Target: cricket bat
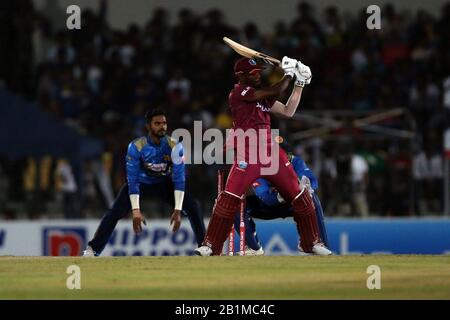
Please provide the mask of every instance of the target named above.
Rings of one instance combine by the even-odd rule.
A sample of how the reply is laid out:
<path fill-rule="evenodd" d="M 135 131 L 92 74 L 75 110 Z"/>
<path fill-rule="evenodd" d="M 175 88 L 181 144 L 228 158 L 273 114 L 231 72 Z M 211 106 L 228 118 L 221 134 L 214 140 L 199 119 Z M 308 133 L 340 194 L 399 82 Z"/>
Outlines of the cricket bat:
<path fill-rule="evenodd" d="M 279 66 L 281 63 L 281 61 L 277 59 L 262 53 L 249 48 L 236 42 L 232 40 L 227 37 L 223 37 L 224 42 L 229 46 L 235 51 L 242 56 L 250 58 L 259 58 L 270 64 Z"/>

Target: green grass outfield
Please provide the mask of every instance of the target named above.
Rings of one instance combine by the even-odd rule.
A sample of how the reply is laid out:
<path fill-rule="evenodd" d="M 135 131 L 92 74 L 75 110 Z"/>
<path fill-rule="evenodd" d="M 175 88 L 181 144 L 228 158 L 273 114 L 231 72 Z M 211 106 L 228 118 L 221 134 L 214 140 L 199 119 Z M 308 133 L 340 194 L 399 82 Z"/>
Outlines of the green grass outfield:
<path fill-rule="evenodd" d="M 317 256 L 263 257 L 103 257 L 99 258 L 63 257 L 0 257 L 0 299 L 197 299 L 395 299 L 450 299 L 450 256 L 372 255 L 363 256 L 337 256 L 321 257 Z M 66 286 L 66 280 L 70 275 L 66 273 L 67 267 L 74 264 L 81 268 L 81 290 L 69 290 Z M 370 275 L 366 273 L 368 265 L 378 265 L 381 269 L 381 290 L 368 290 L 366 286 L 367 279 Z"/>

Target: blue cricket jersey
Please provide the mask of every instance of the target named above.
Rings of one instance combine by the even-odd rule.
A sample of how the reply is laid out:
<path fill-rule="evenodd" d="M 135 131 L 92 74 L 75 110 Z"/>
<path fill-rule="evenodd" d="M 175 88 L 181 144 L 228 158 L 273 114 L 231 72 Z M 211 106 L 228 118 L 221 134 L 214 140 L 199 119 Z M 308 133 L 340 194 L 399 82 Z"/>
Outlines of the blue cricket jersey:
<path fill-rule="evenodd" d="M 253 185 L 256 196 L 268 206 L 272 206 L 280 203 L 277 197 L 278 192 L 271 185 L 267 180 L 261 178 L 256 180 L 256 181 Z M 318 182 L 312 171 L 308 167 L 302 158 L 299 156 L 294 155 L 291 162 L 295 171 L 297 175 L 300 179 L 304 176 L 308 177 L 311 183 L 312 190 L 317 190 L 318 186 Z"/>
<path fill-rule="evenodd" d="M 126 163 L 127 181 L 129 190 L 129 194 L 139 194 L 139 187 L 141 183 L 146 184 L 155 184 L 160 183 L 165 179 L 171 179 L 175 190 L 185 191 L 185 174 L 184 153 L 182 145 L 167 135 L 160 139 L 160 145 L 156 144 L 147 136 L 138 138 L 132 141 L 128 146 L 128 151 L 126 157 Z"/>

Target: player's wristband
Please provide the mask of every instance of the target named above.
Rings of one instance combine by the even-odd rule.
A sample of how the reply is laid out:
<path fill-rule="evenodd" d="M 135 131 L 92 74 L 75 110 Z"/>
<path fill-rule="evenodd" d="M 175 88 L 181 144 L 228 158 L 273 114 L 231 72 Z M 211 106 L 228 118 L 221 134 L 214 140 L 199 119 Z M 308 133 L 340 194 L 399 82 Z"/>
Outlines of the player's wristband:
<path fill-rule="evenodd" d="M 135 209 L 140 209 L 139 200 L 139 194 L 130 194 L 129 196 L 131 204 L 131 208 L 134 210 Z"/>
<path fill-rule="evenodd" d="M 182 208 L 184 197 L 184 191 L 179 190 L 175 190 L 174 192 L 175 206 L 175 210 L 182 210 Z"/>

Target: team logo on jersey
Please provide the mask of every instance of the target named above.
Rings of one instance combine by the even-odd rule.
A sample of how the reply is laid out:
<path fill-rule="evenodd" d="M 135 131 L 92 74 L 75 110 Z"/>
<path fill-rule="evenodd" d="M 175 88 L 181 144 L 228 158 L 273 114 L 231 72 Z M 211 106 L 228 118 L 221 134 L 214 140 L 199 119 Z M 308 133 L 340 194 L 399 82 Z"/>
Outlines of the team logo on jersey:
<path fill-rule="evenodd" d="M 282 136 L 276 136 L 275 138 L 275 142 L 279 144 L 282 144 L 284 140 Z"/>
<path fill-rule="evenodd" d="M 238 164 L 239 168 L 244 169 L 246 169 L 248 167 L 248 163 L 244 161 L 240 161 Z"/>
<path fill-rule="evenodd" d="M 255 60 L 253 59 L 249 59 L 249 64 L 253 66 L 255 66 L 257 64 Z"/>
<path fill-rule="evenodd" d="M 255 188 L 256 188 L 260 186 L 261 185 L 260 182 L 256 181 L 251 185 Z"/>

